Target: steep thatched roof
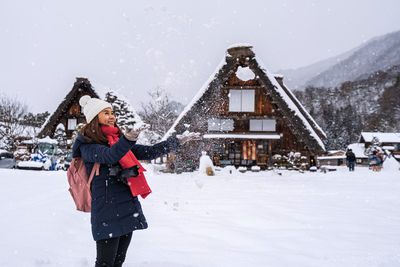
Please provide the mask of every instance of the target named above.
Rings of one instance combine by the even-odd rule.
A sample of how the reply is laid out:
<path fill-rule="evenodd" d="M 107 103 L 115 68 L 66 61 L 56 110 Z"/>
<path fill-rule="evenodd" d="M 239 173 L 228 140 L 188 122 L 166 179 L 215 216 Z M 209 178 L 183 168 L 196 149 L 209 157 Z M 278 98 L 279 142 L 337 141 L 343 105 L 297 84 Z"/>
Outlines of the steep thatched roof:
<path fill-rule="evenodd" d="M 165 135 L 163 139 L 165 139 L 176 132 L 180 133 L 182 128 L 181 125 L 190 122 L 189 117 L 196 115 L 193 110 L 200 106 L 200 110 L 208 107 L 201 107 L 204 102 L 204 98 L 213 95 L 209 92 L 221 89 L 228 80 L 237 70 L 239 66 L 248 67 L 253 71 L 257 79 L 262 86 L 269 89 L 266 92 L 282 113 L 287 124 L 293 133 L 298 139 L 306 144 L 310 151 L 317 153 L 325 152 L 325 148 L 322 140 L 326 138 L 325 134 L 289 89 L 283 84 L 282 77 L 273 75 L 262 65 L 260 60 L 256 58 L 251 46 L 236 46 L 228 49 L 226 56 L 214 72 L 176 120 L 170 129 Z"/>
<path fill-rule="evenodd" d="M 61 119 L 66 113 L 73 103 L 79 103 L 79 97 L 84 94 L 90 95 L 92 97 L 99 97 L 97 93 L 93 89 L 91 84 L 87 78 L 77 78 L 72 89 L 66 96 L 55 111 L 46 121 L 39 132 L 38 137 L 42 138 L 46 136 L 52 136 L 57 126 L 61 121 Z"/>

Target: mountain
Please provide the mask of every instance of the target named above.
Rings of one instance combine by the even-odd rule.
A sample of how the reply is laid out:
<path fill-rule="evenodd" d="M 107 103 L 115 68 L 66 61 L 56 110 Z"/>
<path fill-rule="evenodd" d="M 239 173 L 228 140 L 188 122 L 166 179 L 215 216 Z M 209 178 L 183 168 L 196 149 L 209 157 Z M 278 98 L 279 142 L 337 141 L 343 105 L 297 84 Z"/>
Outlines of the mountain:
<path fill-rule="evenodd" d="M 281 74 L 285 77 L 285 83 L 290 89 L 295 90 L 304 90 L 306 83 L 313 77 L 322 73 L 339 62 L 349 57 L 356 49 L 351 50 L 337 56 L 322 60 L 307 66 L 302 67 L 295 69 L 278 70 L 280 71 L 275 72 Z"/>
<path fill-rule="evenodd" d="M 293 89 L 302 90 L 308 86 L 321 87 L 336 87 L 347 81 L 353 81 L 365 79 L 371 74 L 379 70 L 384 71 L 395 65 L 400 65 L 400 31 L 396 31 L 379 37 L 374 38 L 364 44 L 338 56 L 330 58 L 326 60 L 320 61 L 311 65 L 293 70 L 284 70 L 278 71 L 286 77 L 285 82 L 289 88 Z"/>
<path fill-rule="evenodd" d="M 326 147 L 329 149 L 343 149 L 349 144 L 357 141 L 362 131 L 400 132 L 400 65 L 389 68 L 384 71 L 377 71 L 371 74 L 366 79 L 343 83 L 337 87 L 308 87 L 304 90 L 293 91 L 297 97 L 316 121 L 320 125 L 327 135 Z"/>

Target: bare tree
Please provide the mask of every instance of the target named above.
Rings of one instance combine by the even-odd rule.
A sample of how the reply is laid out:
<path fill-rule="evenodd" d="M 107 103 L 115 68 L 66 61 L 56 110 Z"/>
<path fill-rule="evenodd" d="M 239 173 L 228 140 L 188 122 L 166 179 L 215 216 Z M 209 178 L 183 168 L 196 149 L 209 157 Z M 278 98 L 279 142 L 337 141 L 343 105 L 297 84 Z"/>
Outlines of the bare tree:
<path fill-rule="evenodd" d="M 24 118 L 27 112 L 27 106 L 16 98 L 12 98 L 2 95 L 0 98 L 0 146 L 8 150 L 12 150 L 16 147 L 18 142 L 17 138 L 23 135 L 25 130 L 26 126 L 21 124 L 21 122 Z"/>
<path fill-rule="evenodd" d="M 154 133 L 161 138 L 169 129 L 172 125 L 177 117 L 183 109 L 184 106 L 180 103 L 175 101 L 171 101 L 168 95 L 164 89 L 159 87 L 147 93 L 151 96 L 150 102 L 146 104 L 142 103 L 142 110 L 139 114 L 145 123 L 150 124 L 150 130 Z"/>

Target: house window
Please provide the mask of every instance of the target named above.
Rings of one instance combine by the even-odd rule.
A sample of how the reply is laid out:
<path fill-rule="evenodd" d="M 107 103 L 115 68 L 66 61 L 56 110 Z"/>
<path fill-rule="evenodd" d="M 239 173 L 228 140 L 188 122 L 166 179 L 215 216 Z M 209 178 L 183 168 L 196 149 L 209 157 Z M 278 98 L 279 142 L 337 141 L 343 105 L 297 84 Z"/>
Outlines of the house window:
<path fill-rule="evenodd" d="M 71 118 L 73 119 L 68 119 L 68 123 L 67 128 L 69 130 L 75 130 L 75 129 L 77 125 L 77 119 L 75 118 Z"/>
<path fill-rule="evenodd" d="M 257 154 L 268 154 L 268 141 L 266 140 L 262 140 L 257 142 Z"/>
<path fill-rule="evenodd" d="M 208 119 L 208 131 L 233 131 L 234 127 L 234 123 L 232 119 L 223 119 L 211 118 L 213 119 Z"/>
<path fill-rule="evenodd" d="M 255 91 L 256 90 L 253 89 L 249 90 L 230 90 L 229 95 L 229 111 L 232 112 L 254 112 L 255 110 Z"/>
<path fill-rule="evenodd" d="M 276 120 L 250 120 L 250 131 L 275 131 L 276 129 Z"/>
<path fill-rule="evenodd" d="M 400 150 L 400 144 L 394 144 L 394 150 L 395 152 L 399 152 Z"/>

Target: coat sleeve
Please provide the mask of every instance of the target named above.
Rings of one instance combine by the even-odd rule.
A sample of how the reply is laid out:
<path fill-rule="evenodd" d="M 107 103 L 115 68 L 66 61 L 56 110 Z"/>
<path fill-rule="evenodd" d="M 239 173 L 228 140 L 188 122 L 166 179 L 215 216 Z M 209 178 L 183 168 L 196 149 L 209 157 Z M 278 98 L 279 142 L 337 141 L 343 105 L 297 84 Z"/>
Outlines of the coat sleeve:
<path fill-rule="evenodd" d="M 152 146 L 148 146 L 136 144 L 131 149 L 134 154 L 138 160 L 151 160 L 162 156 L 169 153 L 177 150 L 180 146 L 179 140 L 175 137 L 171 137 L 164 141 L 156 144 Z"/>
<path fill-rule="evenodd" d="M 84 162 L 98 162 L 102 164 L 115 164 L 134 146 L 135 142 L 129 141 L 123 135 L 116 144 L 110 147 L 103 145 L 90 143 L 86 144 L 82 144 L 80 147 L 82 158 Z"/>

